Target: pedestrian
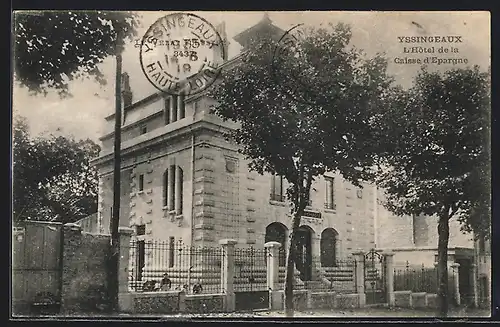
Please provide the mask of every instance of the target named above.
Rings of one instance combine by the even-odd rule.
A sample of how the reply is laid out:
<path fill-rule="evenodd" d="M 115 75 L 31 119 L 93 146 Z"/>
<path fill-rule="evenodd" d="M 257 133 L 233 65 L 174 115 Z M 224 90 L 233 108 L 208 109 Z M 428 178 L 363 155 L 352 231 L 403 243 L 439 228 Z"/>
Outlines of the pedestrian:
<path fill-rule="evenodd" d="M 167 291 L 171 289 L 172 284 L 170 278 L 169 278 L 167 273 L 164 273 L 163 277 L 160 282 L 160 290 L 163 291 Z"/>
<path fill-rule="evenodd" d="M 201 293 L 203 289 L 199 279 L 198 279 L 194 285 L 193 286 L 193 294 L 199 294 Z"/>

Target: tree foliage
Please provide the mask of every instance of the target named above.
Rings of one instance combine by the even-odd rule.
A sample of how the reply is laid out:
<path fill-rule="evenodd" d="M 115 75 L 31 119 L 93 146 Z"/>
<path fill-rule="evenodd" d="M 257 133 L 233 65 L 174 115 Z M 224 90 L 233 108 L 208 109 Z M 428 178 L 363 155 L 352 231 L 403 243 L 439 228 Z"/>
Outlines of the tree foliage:
<path fill-rule="evenodd" d="M 385 170 L 379 177 L 379 184 L 386 189 L 388 196 L 388 208 L 397 214 L 420 215 L 445 215 L 459 219 L 466 230 L 482 234 L 489 226 L 488 215 L 476 215 L 480 211 L 489 210 L 490 192 L 490 93 L 489 73 L 480 72 L 478 66 L 471 69 L 454 69 L 443 74 L 431 73 L 424 69 L 416 78 L 414 86 L 407 92 L 401 91 L 394 97 L 393 106 L 384 119 L 386 142 Z"/>
<path fill-rule="evenodd" d="M 97 203 L 98 181 L 97 170 L 89 164 L 90 160 L 99 154 L 100 147 L 90 140 L 76 140 L 63 136 L 31 137 L 26 119 L 18 116 L 14 124 L 13 149 L 13 214 L 15 223 L 25 220 L 34 220 L 74 222 L 91 214 L 97 212 Z"/>
<path fill-rule="evenodd" d="M 100 83 L 106 83 L 103 75 L 97 65 L 105 58 L 116 53 L 117 45 L 125 39 L 133 37 L 136 33 L 138 22 L 136 14 L 127 12 L 83 11 L 44 11 L 38 12 L 17 12 L 14 18 L 14 76 L 23 85 L 35 92 L 46 92 L 48 88 L 53 88 L 64 94 L 68 94 L 68 84 L 70 80 L 93 76 Z"/>
<path fill-rule="evenodd" d="M 425 68 L 417 75 L 413 87 L 407 92 L 400 89 L 392 94 L 392 105 L 383 120 L 386 124 L 380 124 L 380 128 L 385 131 L 385 147 L 381 154 L 383 168 L 377 182 L 387 193 L 387 208 L 396 214 L 438 216 L 438 257 L 440 314 L 446 317 L 448 301 L 447 252 L 449 237 L 449 220 L 455 218 L 461 221 L 464 231 L 474 231 L 476 236 L 489 237 L 490 222 L 490 80 L 489 73 L 481 72 L 479 67 L 470 68 L 449 70 L 443 74 L 428 72 Z"/>
<path fill-rule="evenodd" d="M 213 112 L 224 119 L 237 122 L 240 127 L 228 133 L 228 138 L 240 145 L 240 151 L 249 161 L 249 168 L 261 174 L 267 172 L 283 176 L 289 183 L 287 194 L 290 201 L 293 218 L 285 291 L 287 314 L 293 316 L 293 305 L 291 298 L 293 271 L 295 236 L 300 224 L 300 219 L 308 202 L 312 181 L 328 171 L 340 172 L 343 177 L 357 186 L 361 186 L 360 181 L 372 177 L 371 167 L 374 161 L 374 152 L 377 147 L 375 125 L 372 125 L 374 115 L 385 103 L 392 80 L 386 73 L 387 61 L 380 55 L 367 59 L 361 51 L 349 46 L 351 31 L 348 25 L 339 24 L 319 29 L 308 29 L 304 37 L 292 51 L 284 51 L 279 61 L 273 60 L 278 44 L 271 39 L 257 40 L 252 44 L 239 64 L 224 72 L 221 79 L 210 91 L 210 96 L 216 100 Z M 276 78 L 273 72 L 292 72 L 297 70 L 309 72 L 303 81 L 293 74 Z M 296 93 L 287 92 L 288 87 L 279 83 L 297 83 Z M 319 89 L 299 90 L 301 85 L 321 85 Z"/>

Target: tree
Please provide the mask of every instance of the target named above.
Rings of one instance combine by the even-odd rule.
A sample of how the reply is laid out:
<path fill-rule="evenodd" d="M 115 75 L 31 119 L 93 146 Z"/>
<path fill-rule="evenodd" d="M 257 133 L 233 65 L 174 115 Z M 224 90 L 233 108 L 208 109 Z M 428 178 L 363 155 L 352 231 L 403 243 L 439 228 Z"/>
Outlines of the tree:
<path fill-rule="evenodd" d="M 297 237 L 297 233 L 303 213 L 308 201 L 313 180 L 327 171 L 338 171 L 348 180 L 357 186 L 361 186 L 360 182 L 371 177 L 371 168 L 376 147 L 373 136 L 374 131 L 370 123 L 370 117 L 385 104 L 385 91 L 393 81 L 386 73 L 387 61 L 380 55 L 366 60 L 360 51 L 349 47 L 351 32 L 349 26 L 340 24 L 326 28 L 306 30 L 305 36 L 297 45 L 298 57 L 294 51 L 283 51 L 281 59 L 273 62 L 273 53 L 278 45 L 272 39 L 255 41 L 243 57 L 242 61 L 233 68 L 223 72 L 221 80 L 209 91 L 209 95 L 218 102 L 213 106 L 213 112 L 224 120 L 230 120 L 238 123 L 239 127 L 227 133 L 227 138 L 240 146 L 240 151 L 249 161 L 249 168 L 261 174 L 266 172 L 283 176 L 288 182 L 287 197 L 291 203 L 292 227 L 285 282 L 285 305 L 287 316 L 293 316 L 293 284 Z M 282 85 L 277 84 L 273 71 L 285 72 L 298 69 L 309 72 L 304 80 L 294 82 L 310 86 L 321 84 L 321 88 L 294 94 L 285 91 Z M 281 76 L 278 82 L 286 82 L 285 76 Z"/>
<path fill-rule="evenodd" d="M 378 183 L 387 193 L 387 208 L 396 214 L 438 216 L 438 237 L 439 314 L 446 317 L 448 308 L 448 283 L 447 258 L 449 234 L 449 219 L 456 218 L 462 222 L 465 231 L 473 230 L 479 235 L 487 235 L 489 230 L 490 186 L 490 150 L 489 127 L 490 89 L 489 74 L 481 72 L 478 67 L 463 69 L 453 69 L 442 74 L 429 72 L 424 68 L 416 75 L 414 86 L 408 91 L 399 90 L 393 94 L 392 105 L 383 118 L 379 127 L 387 137 L 384 143 L 387 147 L 380 153 L 384 168 L 378 178 Z"/>
<path fill-rule="evenodd" d="M 69 222 L 74 222 L 97 211 L 97 193 L 98 185 L 97 170 L 90 166 L 90 160 L 99 154 L 100 147 L 90 140 L 75 140 L 64 136 L 30 137 L 26 120 L 22 117 L 17 117 L 14 126 L 13 149 L 13 173 L 14 177 L 13 190 L 13 202 L 14 224 L 26 220 L 39 220 Z"/>
<path fill-rule="evenodd" d="M 103 83 L 107 82 L 97 66 L 104 58 L 117 54 L 117 35 L 124 39 L 129 39 L 135 35 L 138 24 L 137 14 L 128 12 L 96 11 L 48 11 L 34 12 L 17 12 L 14 18 L 15 25 L 14 50 L 14 76 L 20 83 L 36 93 L 45 92 L 51 88 L 58 90 L 63 95 L 68 95 L 68 84 L 70 80 L 86 77 L 94 77 L 96 81 Z"/>
<path fill-rule="evenodd" d="M 108 280 L 111 300 L 113 309 L 118 308 L 118 286 L 119 240 L 118 229 L 120 200 L 119 195 L 120 176 L 121 112 L 121 54 L 125 40 L 135 36 L 138 23 L 138 14 L 127 12 L 80 11 L 74 12 L 68 11 L 64 12 L 46 11 L 44 12 L 28 12 L 18 13 L 15 17 L 14 77 L 21 83 L 36 93 L 45 93 L 51 88 L 58 90 L 61 96 L 69 95 L 68 82 L 74 79 L 93 76 L 100 83 L 106 82 L 97 65 L 107 56 L 116 55 L 115 105 L 116 119 L 115 127 L 114 180 L 114 211 L 111 223 L 111 249 L 109 276 Z"/>

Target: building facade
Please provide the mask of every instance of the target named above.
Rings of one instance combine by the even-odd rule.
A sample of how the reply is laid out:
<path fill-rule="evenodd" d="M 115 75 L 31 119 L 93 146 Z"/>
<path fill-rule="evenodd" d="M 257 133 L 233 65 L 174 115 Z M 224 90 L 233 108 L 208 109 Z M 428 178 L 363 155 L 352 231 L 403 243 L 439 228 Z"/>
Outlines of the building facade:
<path fill-rule="evenodd" d="M 223 132 L 237 127 L 234 123 L 225 122 L 208 112 L 213 100 L 202 94 L 184 97 L 155 93 L 134 103 L 126 74 L 123 80 L 123 100 L 120 226 L 134 227 L 136 239 L 164 240 L 174 244 L 181 243 L 197 246 L 216 247 L 221 239 L 236 239 L 239 246 L 263 247 L 267 241 L 278 241 L 286 248 L 288 240 L 288 228 L 291 224 L 290 208 L 285 195 L 288 182 L 279 176 L 262 175 L 249 171 L 248 162 L 239 154 L 236 146 L 225 140 Z M 309 204 L 301 221 L 300 234 L 301 249 L 306 257 L 319 257 L 324 265 L 360 250 L 366 251 L 372 248 L 391 248 L 437 246 L 436 230 L 426 217 L 394 217 L 381 206 L 381 193 L 374 185 L 364 184 L 362 188 L 355 187 L 336 173 L 328 173 L 313 182 Z M 113 140 L 114 114 L 106 117 L 107 131 L 101 138 L 102 146 L 101 154 L 94 162 L 99 171 L 99 201 L 98 224 L 102 233 L 108 233 L 113 203 Z M 278 35 L 282 32 L 265 17 L 260 23 L 234 38 L 244 46 L 254 35 Z M 233 65 L 236 59 L 223 65 Z"/>

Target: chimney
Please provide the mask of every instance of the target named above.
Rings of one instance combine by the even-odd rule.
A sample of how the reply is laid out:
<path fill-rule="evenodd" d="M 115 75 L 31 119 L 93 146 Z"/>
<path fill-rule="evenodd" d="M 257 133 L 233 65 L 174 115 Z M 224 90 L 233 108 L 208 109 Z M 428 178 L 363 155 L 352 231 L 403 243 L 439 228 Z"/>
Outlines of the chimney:
<path fill-rule="evenodd" d="M 222 55 L 222 58 L 224 62 L 228 60 L 228 48 L 229 42 L 227 36 L 225 25 L 225 24 L 224 20 L 221 24 L 217 25 L 216 30 L 221 38 L 222 42 L 223 42 L 222 47 L 222 48 L 224 51 Z"/>
<path fill-rule="evenodd" d="M 131 105 L 132 103 L 133 97 L 132 92 L 130 86 L 129 76 L 126 72 L 122 74 L 122 87 L 121 85 L 122 94 L 123 108 L 125 108 Z"/>

